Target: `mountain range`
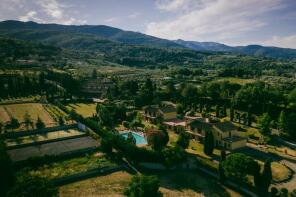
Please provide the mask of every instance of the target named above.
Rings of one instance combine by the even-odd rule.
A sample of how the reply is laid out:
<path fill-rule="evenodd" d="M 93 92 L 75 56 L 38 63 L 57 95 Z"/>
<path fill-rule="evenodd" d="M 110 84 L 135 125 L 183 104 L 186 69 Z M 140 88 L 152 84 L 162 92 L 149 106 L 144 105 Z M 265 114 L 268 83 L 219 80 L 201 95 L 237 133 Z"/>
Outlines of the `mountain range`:
<path fill-rule="evenodd" d="M 220 52 L 240 54 L 254 56 L 259 56 L 284 59 L 296 59 L 296 49 L 292 49 L 275 47 L 269 47 L 257 45 L 239 46 L 234 47 L 214 42 L 202 42 L 178 40 L 169 40 L 163 39 L 137 32 L 130 31 L 126 31 L 116 28 L 103 25 L 70 25 L 48 24 L 40 24 L 33 22 L 24 22 L 11 20 L 0 22 L 0 37 L 10 38 L 14 38 L 22 40 L 37 41 L 47 44 L 52 44 L 59 47 L 74 48 L 93 49 L 98 47 L 107 49 L 111 49 L 113 45 L 118 45 L 122 44 L 142 46 L 175 49 L 189 49 L 198 51 L 213 52 Z"/>
<path fill-rule="evenodd" d="M 247 55 L 257 56 L 261 56 L 275 58 L 291 59 L 295 59 L 296 57 L 296 49 L 283 48 L 275 47 L 270 47 L 258 45 L 238 46 L 234 47 L 219 43 L 215 42 L 205 42 L 189 41 L 185 41 L 180 39 L 173 41 L 176 43 L 191 49 L 201 51 L 209 51 L 228 52 Z"/>

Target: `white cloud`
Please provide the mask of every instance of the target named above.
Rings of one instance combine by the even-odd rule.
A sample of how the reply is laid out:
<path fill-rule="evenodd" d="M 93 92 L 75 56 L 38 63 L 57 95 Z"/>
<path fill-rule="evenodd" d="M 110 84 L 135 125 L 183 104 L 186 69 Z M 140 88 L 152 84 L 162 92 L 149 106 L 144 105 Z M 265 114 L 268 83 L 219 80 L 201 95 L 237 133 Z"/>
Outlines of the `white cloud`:
<path fill-rule="evenodd" d="M 106 22 L 108 24 L 112 24 L 112 25 L 116 24 L 120 22 L 120 19 L 116 17 L 110 17 L 112 18 L 105 19 L 104 22 Z"/>
<path fill-rule="evenodd" d="M 47 15 L 57 19 L 59 19 L 63 18 L 64 13 L 62 12 L 64 12 L 59 3 L 55 0 L 39 0 L 41 1 L 37 1 L 37 2 L 43 9 Z"/>
<path fill-rule="evenodd" d="M 287 48 L 292 48 L 296 49 L 296 33 L 295 35 L 285 36 L 274 36 L 270 39 L 263 42 L 261 43 L 264 45 L 271 46 L 275 46 Z"/>
<path fill-rule="evenodd" d="M 206 1 L 212 1 L 210 0 L 156 0 L 155 4 L 158 9 L 161 10 L 169 12 L 176 12 L 182 10 L 191 10 L 195 8 L 199 8 L 203 7 Z"/>
<path fill-rule="evenodd" d="M 141 15 L 139 12 L 135 12 L 129 15 L 128 14 L 128 18 L 136 18 Z"/>
<path fill-rule="evenodd" d="M 178 39 L 180 38 L 190 40 L 197 40 L 204 41 L 206 40 L 213 41 L 211 40 L 223 42 L 224 40 L 238 36 L 246 32 L 252 31 L 265 25 L 265 21 L 258 18 L 262 15 L 280 7 L 281 0 L 236 0 L 232 1 L 228 0 L 171 0 L 173 1 L 165 0 L 157 0 L 156 5 L 160 10 L 164 10 L 170 12 L 178 12 L 175 17 L 168 20 L 164 20 L 162 21 L 149 23 L 146 28 L 146 33 L 152 35 L 164 38 L 173 39 Z"/>
<path fill-rule="evenodd" d="M 37 14 L 37 12 L 35 11 L 29 11 L 26 15 L 22 16 L 19 17 L 19 20 L 22 21 L 33 21 L 31 20 L 38 22 L 43 22 L 43 20 L 42 20 L 36 16 Z"/>

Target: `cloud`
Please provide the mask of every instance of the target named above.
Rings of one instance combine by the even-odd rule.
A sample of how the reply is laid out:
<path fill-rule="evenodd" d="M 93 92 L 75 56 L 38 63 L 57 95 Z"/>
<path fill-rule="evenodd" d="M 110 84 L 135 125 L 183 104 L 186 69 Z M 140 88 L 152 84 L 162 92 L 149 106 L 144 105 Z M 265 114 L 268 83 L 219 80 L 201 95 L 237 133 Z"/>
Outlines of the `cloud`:
<path fill-rule="evenodd" d="M 116 17 L 113 17 L 106 19 L 103 21 L 109 24 L 113 24 L 112 25 L 116 24 L 120 22 L 120 19 Z"/>
<path fill-rule="evenodd" d="M 296 49 L 296 33 L 295 35 L 285 36 L 274 36 L 270 39 L 263 42 L 261 43 L 264 45 L 271 46 L 275 46 L 287 48 L 292 48 Z"/>
<path fill-rule="evenodd" d="M 13 18 L 14 19 L 18 19 L 22 21 L 33 21 L 41 23 L 56 23 L 69 25 L 72 24 L 84 24 L 88 21 L 81 19 L 81 14 L 80 16 L 79 10 L 74 9 L 76 8 L 71 5 L 71 1 L 66 1 L 56 0 L 33 0 L 35 1 L 29 0 L 0 0 L 0 19 L 5 20 Z"/>
<path fill-rule="evenodd" d="M 43 20 L 42 20 L 36 16 L 37 14 L 37 12 L 35 11 L 29 11 L 26 15 L 22 16 L 19 17 L 19 20 L 22 21 L 31 21 L 33 20 L 37 22 L 43 22 Z"/>
<path fill-rule="evenodd" d="M 280 4 L 282 0 L 237 0 L 233 1 L 225 0 L 171 0 L 173 1 L 165 0 L 157 0 L 156 3 L 157 8 L 169 12 L 178 12 L 173 18 L 156 22 L 149 23 L 146 28 L 146 33 L 155 36 L 171 39 L 178 39 L 180 38 L 190 40 L 212 41 L 213 40 L 222 42 L 228 39 L 239 36 L 243 33 L 255 30 L 267 24 L 260 16 L 261 16 L 282 6 Z"/>
<path fill-rule="evenodd" d="M 60 4 L 55 0 L 40 0 L 36 2 L 40 5 L 47 15 L 53 17 L 51 18 L 62 19 L 64 14 L 64 10 L 62 9 Z"/>
<path fill-rule="evenodd" d="M 156 0 L 155 4 L 158 9 L 161 10 L 165 11 L 172 12 L 183 10 L 190 10 L 194 8 L 195 7 L 199 7 L 203 5 L 204 0 Z"/>
<path fill-rule="evenodd" d="M 135 12 L 129 15 L 128 14 L 128 18 L 136 18 L 141 15 L 139 12 Z"/>

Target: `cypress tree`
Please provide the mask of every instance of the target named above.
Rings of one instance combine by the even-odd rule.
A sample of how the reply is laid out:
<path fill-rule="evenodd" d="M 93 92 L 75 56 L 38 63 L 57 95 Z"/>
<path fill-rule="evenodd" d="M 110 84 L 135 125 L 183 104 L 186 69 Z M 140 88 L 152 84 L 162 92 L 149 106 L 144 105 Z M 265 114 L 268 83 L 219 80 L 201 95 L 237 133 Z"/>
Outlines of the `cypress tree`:
<path fill-rule="evenodd" d="M 271 160 L 269 159 L 267 159 L 264 164 L 264 167 L 262 175 L 263 187 L 263 189 L 264 193 L 268 193 L 268 190 L 272 180 L 272 175 L 271 164 Z"/>
<path fill-rule="evenodd" d="M 221 151 L 219 166 L 219 175 L 220 181 L 224 181 L 226 178 L 224 171 L 223 165 L 223 161 L 225 161 L 226 157 L 226 153 L 224 149 Z"/>
<path fill-rule="evenodd" d="M 234 110 L 231 106 L 230 111 L 230 120 L 233 121 L 234 119 Z"/>
<path fill-rule="evenodd" d="M 211 155 L 213 153 L 214 147 L 214 140 L 212 132 L 208 131 L 207 131 L 205 135 L 204 144 L 204 153 L 207 155 Z"/>

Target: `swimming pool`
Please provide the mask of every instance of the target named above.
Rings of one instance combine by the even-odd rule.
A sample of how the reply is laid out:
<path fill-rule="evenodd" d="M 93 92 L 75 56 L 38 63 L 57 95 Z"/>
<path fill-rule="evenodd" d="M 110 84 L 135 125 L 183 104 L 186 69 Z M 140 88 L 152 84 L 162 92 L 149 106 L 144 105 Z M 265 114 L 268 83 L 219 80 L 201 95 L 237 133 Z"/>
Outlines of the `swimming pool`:
<path fill-rule="evenodd" d="M 120 135 L 124 137 L 126 140 L 127 138 L 129 133 L 131 133 L 136 140 L 136 145 L 146 145 L 148 144 L 146 138 L 143 136 L 134 132 L 130 131 L 123 131 L 125 132 L 121 132 Z"/>

